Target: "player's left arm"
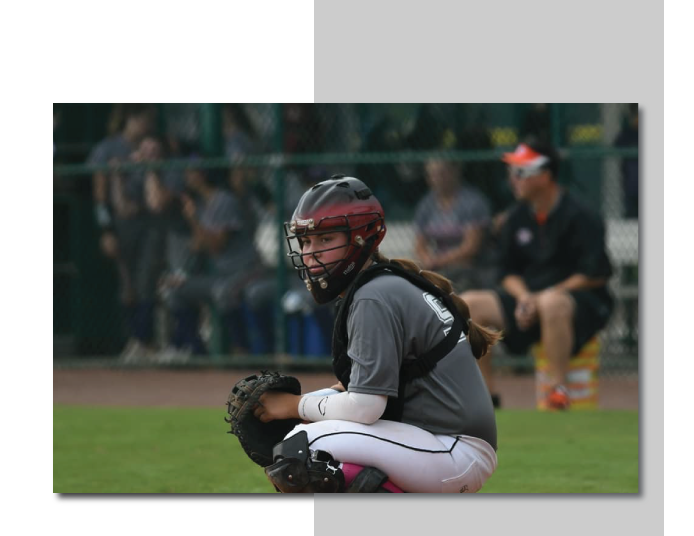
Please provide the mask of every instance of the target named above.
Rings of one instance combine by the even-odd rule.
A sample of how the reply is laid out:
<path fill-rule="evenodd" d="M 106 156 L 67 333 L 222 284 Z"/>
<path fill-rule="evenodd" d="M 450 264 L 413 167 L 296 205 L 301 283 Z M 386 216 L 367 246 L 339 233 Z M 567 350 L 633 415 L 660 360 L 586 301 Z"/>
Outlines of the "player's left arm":
<path fill-rule="evenodd" d="M 268 422 L 273 420 L 299 418 L 305 421 L 314 422 L 324 420 L 344 420 L 366 424 L 372 424 L 380 418 L 385 410 L 387 402 L 387 396 L 348 392 L 318 396 L 312 393 L 302 396 L 278 392 L 266 392 L 260 399 L 260 403 L 254 412 L 255 416 L 263 422 Z"/>

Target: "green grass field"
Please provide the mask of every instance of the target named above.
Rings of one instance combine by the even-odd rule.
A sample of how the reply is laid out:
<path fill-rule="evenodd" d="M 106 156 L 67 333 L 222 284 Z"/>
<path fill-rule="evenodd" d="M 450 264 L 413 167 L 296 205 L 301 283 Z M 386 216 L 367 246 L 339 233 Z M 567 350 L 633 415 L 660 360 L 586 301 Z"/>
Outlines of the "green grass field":
<path fill-rule="evenodd" d="M 191 408 L 99 408 L 54 406 L 54 493 L 270 493 L 274 491 L 259 467 L 246 458 L 235 437 L 224 432 L 230 428 L 223 421 L 225 409 Z M 499 468 L 481 491 L 487 493 L 635 493 L 639 492 L 638 439 L 638 414 L 634 411 L 570 412 L 565 414 L 504 410 L 497 413 L 499 437 Z"/>

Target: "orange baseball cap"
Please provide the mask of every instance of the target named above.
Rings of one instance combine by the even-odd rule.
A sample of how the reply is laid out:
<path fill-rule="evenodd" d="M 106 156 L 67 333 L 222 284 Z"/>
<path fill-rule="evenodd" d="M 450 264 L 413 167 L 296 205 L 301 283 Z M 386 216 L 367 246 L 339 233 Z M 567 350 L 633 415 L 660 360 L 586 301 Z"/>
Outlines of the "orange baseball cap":
<path fill-rule="evenodd" d="M 531 147 L 524 143 L 520 143 L 513 153 L 504 153 L 501 160 L 509 165 L 521 167 L 539 167 L 549 162 L 550 158 L 547 156 L 535 151 Z"/>

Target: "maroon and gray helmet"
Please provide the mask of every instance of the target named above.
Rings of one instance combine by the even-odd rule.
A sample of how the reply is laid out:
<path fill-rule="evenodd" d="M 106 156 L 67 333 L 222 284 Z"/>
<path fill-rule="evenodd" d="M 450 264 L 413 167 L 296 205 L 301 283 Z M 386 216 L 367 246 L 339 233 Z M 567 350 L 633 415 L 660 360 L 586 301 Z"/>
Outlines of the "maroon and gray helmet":
<path fill-rule="evenodd" d="M 290 221 L 285 223 L 285 233 L 289 248 L 288 256 L 317 303 L 326 303 L 332 300 L 347 288 L 382 241 L 386 233 L 383 208 L 369 188 L 360 180 L 339 174 L 317 184 L 304 193 Z M 347 245 L 329 248 L 312 253 L 320 253 L 344 248 L 344 254 L 339 260 L 325 264 L 316 259 L 323 270 L 319 273 L 314 273 L 308 270 L 302 254 L 301 236 L 343 232 L 348 235 Z"/>

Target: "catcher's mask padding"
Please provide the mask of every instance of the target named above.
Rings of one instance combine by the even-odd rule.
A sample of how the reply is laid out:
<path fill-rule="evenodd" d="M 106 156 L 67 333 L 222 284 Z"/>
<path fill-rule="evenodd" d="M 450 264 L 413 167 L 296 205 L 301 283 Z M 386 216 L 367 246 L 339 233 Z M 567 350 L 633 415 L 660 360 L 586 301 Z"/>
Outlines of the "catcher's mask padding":
<path fill-rule="evenodd" d="M 307 434 L 304 430 L 277 444 L 273 450 L 274 460 L 273 464 L 265 468 L 266 475 L 277 490 L 283 493 L 339 493 L 343 491 L 345 485 L 343 472 L 339 467 L 339 463 L 334 460 L 331 455 L 323 451 L 309 451 Z"/>

